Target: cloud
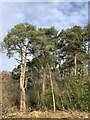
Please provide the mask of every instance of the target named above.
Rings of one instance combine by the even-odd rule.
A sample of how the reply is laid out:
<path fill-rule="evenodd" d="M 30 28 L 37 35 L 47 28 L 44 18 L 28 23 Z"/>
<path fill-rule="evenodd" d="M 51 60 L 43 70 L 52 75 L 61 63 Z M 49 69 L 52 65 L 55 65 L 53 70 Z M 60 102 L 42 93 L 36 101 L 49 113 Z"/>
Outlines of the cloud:
<path fill-rule="evenodd" d="M 66 0 L 0 0 L 3 2 L 66 2 Z M 75 0 L 77 1 L 71 0 L 67 0 L 67 2 L 89 2 L 89 0 Z"/>
<path fill-rule="evenodd" d="M 2 20 L 2 34 L 1 38 L 3 39 L 6 34 L 7 34 L 8 30 L 9 30 L 15 25 L 22 22 L 28 22 L 37 26 L 38 27 L 47 27 L 54 26 L 59 30 L 66 28 L 68 28 L 74 25 L 79 25 L 84 26 L 88 21 L 88 3 L 78 2 L 80 3 L 64 2 L 18 2 L 10 2 L 5 3 L 3 2 L 1 6 L 2 6 L 2 12 L 0 9 L 0 13 L 2 13 Z M 13 60 L 9 60 L 7 59 L 5 54 L 3 54 L 3 63 L 7 63 L 6 64 L 3 68 L 4 69 L 8 69 L 8 70 L 13 68 L 12 66 L 15 65 L 15 61 L 12 59 Z M 12 61 L 12 65 L 11 64 Z"/>
<path fill-rule="evenodd" d="M 4 4 L 3 2 L 2 7 L 2 33 L 4 37 L 7 33 L 8 31 L 8 30 L 12 28 L 14 25 L 19 23 L 20 22 L 24 22 L 25 18 L 25 16 L 17 6 L 16 4 L 10 3 L 6 3 Z"/>
<path fill-rule="evenodd" d="M 36 26 L 41 27 L 55 26 L 56 25 L 58 24 L 58 28 L 57 25 L 56 28 L 61 29 L 60 26 L 62 26 L 64 24 L 68 26 L 70 24 L 76 24 L 81 25 L 86 22 L 87 22 L 88 14 L 87 9 L 88 4 L 86 3 L 51 3 L 47 2 L 43 3 L 35 2 L 37 3 L 32 3 L 28 2 L 30 3 L 3 3 L 3 33 L 7 32 L 7 29 L 9 29 L 14 25 L 21 22 L 25 22 L 26 21 L 36 25 Z"/>

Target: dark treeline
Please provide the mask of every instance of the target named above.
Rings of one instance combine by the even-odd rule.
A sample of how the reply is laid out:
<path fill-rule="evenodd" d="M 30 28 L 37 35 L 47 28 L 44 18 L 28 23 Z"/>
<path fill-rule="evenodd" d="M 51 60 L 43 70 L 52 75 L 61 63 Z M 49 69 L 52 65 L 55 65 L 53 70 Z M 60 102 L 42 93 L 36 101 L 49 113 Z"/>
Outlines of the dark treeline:
<path fill-rule="evenodd" d="M 54 27 L 46 28 L 36 28 L 36 26 L 26 23 L 22 23 L 15 26 L 10 30 L 5 38 L 3 43 L 2 45 L 7 51 L 7 55 L 9 58 L 16 54 L 16 59 L 19 64 L 10 74 L 11 78 L 7 81 L 3 83 L 3 93 L 4 91 L 3 98 L 3 102 L 5 110 L 7 105 L 7 108 L 18 109 L 23 112 L 28 112 L 34 110 L 73 110 L 88 111 L 89 102 L 90 98 L 89 89 L 90 85 L 89 80 L 89 61 L 90 53 L 89 48 L 90 42 L 89 44 L 88 29 L 88 25 L 82 28 L 83 27 L 77 26 L 72 26 L 74 27 L 58 32 Z M 5 77 L 2 78 L 5 79 Z"/>

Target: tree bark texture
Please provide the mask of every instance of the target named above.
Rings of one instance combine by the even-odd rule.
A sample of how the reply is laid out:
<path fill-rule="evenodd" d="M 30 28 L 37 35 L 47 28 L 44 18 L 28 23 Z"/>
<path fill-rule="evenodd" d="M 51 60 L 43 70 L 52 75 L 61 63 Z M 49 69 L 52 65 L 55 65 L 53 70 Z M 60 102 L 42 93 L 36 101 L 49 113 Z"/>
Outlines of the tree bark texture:
<path fill-rule="evenodd" d="M 23 61 L 23 55 L 21 50 L 21 57 L 20 55 L 21 63 L 21 70 L 20 83 L 20 110 L 21 112 L 25 112 L 26 110 L 26 100 L 25 87 L 26 89 L 25 82 L 25 78 L 26 64 L 26 54 L 25 52 L 25 57 Z M 24 64 L 23 62 L 24 60 Z"/>

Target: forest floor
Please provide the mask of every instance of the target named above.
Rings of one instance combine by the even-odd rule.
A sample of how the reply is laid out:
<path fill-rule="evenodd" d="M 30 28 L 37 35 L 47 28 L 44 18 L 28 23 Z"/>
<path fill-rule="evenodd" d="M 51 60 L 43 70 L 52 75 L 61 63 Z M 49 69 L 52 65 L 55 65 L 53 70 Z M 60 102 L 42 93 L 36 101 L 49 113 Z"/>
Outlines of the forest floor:
<path fill-rule="evenodd" d="M 85 112 L 71 111 L 55 111 L 57 112 L 49 111 L 44 111 L 46 112 L 38 111 L 32 111 L 34 112 L 22 113 L 18 112 L 8 113 L 6 117 L 9 118 L 88 118 L 89 113 Z"/>

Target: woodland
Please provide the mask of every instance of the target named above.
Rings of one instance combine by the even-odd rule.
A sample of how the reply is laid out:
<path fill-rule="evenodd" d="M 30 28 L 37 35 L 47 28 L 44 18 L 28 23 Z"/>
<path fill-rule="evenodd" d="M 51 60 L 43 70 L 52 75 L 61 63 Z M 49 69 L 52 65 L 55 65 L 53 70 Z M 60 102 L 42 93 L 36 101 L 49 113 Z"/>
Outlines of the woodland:
<path fill-rule="evenodd" d="M 42 118 L 46 118 L 50 117 L 54 118 L 75 117 L 83 117 L 87 116 L 90 110 L 90 44 L 89 29 L 90 25 L 88 24 L 83 27 L 77 25 L 66 29 L 58 30 L 54 27 L 44 28 L 39 28 L 34 25 L 27 23 L 21 23 L 14 26 L 8 33 L 5 37 L 2 43 L 0 43 L 1 52 L 5 52 L 8 58 L 14 57 L 18 64 L 11 72 L 7 71 L 2 71 L 3 97 L 2 112 L 2 116 L 13 117 L 21 117 Z"/>

